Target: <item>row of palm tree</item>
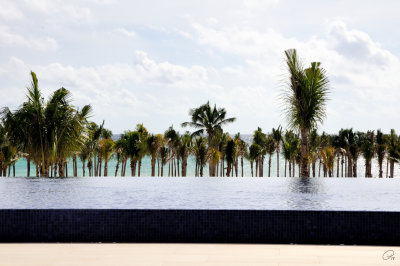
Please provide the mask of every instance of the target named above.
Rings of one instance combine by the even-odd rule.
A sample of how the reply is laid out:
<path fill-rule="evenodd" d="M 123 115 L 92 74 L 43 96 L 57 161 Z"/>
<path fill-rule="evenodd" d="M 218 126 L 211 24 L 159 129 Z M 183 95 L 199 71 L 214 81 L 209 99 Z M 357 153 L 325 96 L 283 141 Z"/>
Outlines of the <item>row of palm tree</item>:
<path fill-rule="evenodd" d="M 186 132 L 181 136 L 172 126 L 162 134 L 150 134 L 143 124 L 138 124 L 134 131 L 126 131 L 115 143 L 112 137 L 112 133 L 104 127 L 104 121 L 101 126 L 89 121 L 92 106 L 88 105 L 79 110 L 71 104 L 71 93 L 64 88 L 57 89 L 46 102 L 41 93 L 35 73 L 31 72 L 32 83 L 28 88 L 26 101 L 14 112 L 4 107 L 1 112 L 0 135 L 0 161 L 1 175 L 10 175 L 12 167 L 15 176 L 15 163 L 24 156 L 27 162 L 27 175 L 30 176 L 30 167 L 31 161 L 36 167 L 36 176 L 68 176 L 68 159 L 72 159 L 73 176 L 78 176 L 77 163 L 78 157 L 82 162 L 84 176 L 88 168 L 88 176 L 108 176 L 108 161 L 114 155 L 117 160 L 115 175 L 119 173 L 125 177 L 127 161 L 130 161 L 131 176 L 140 175 L 143 158 L 150 157 L 152 176 L 164 176 L 164 166 L 168 164 L 168 176 L 187 176 L 187 160 L 192 155 L 195 161 L 195 176 L 204 176 L 204 168 L 208 163 L 208 172 L 210 176 L 244 176 L 243 166 L 245 157 L 250 163 L 252 176 L 264 176 L 264 160 L 268 158 L 268 176 L 271 175 L 272 155 L 276 154 L 276 172 L 279 177 L 280 153 L 285 158 L 284 176 L 295 176 L 295 170 L 297 166 L 301 177 L 317 176 L 317 162 L 319 177 L 323 168 L 323 176 L 333 176 L 336 161 L 336 176 L 357 177 L 357 164 L 360 154 L 365 160 L 365 177 L 372 177 L 371 161 L 376 157 L 379 165 L 379 177 L 383 177 L 383 163 L 386 158 L 386 176 L 394 177 L 394 166 L 399 160 L 399 138 L 394 131 L 386 135 L 379 131 L 355 132 L 351 129 L 343 129 L 337 135 L 317 134 L 317 128 L 326 115 L 326 104 L 329 91 L 329 81 L 326 73 L 319 62 L 314 62 L 306 69 L 298 58 L 296 50 L 285 50 L 288 78 L 282 96 L 289 128 L 284 134 L 282 127 L 273 128 L 270 134 L 264 133 L 260 127 L 255 132 L 250 146 L 242 139 L 239 133 L 233 136 L 223 131 L 223 126 L 236 120 L 234 117 L 227 118 L 225 108 L 212 107 L 208 102 L 197 108 L 191 109 L 189 113 L 191 120 L 180 125 L 184 127 L 189 126 L 195 129 L 194 133 Z"/>

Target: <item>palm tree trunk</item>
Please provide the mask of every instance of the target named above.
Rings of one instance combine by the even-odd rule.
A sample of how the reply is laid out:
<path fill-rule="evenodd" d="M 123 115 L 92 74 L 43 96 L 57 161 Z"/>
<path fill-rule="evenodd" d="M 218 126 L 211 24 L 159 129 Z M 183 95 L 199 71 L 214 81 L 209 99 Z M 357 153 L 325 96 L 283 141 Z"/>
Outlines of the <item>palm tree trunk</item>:
<path fill-rule="evenodd" d="M 27 160 L 27 177 L 30 177 L 30 158 L 28 155 Z"/>
<path fill-rule="evenodd" d="M 308 146 L 308 139 L 309 129 L 305 128 L 301 129 L 301 144 L 300 151 L 301 155 L 300 162 L 300 177 L 309 177 L 308 160 L 309 147 Z"/>
<path fill-rule="evenodd" d="M 284 176 L 287 177 L 287 159 L 285 159 L 285 163 Z"/>
<path fill-rule="evenodd" d="M 269 155 L 268 166 L 268 177 L 270 177 L 271 163 L 271 154 Z"/>
<path fill-rule="evenodd" d="M 136 160 L 132 159 L 131 159 L 130 163 L 131 169 L 131 176 L 134 177 L 136 173 Z"/>
<path fill-rule="evenodd" d="M 256 158 L 256 166 L 255 164 L 256 171 L 255 176 L 257 177 L 258 176 L 258 172 L 259 158 Z"/>
<path fill-rule="evenodd" d="M 94 171 L 94 176 L 98 176 L 97 161 L 97 157 L 98 156 L 94 155 L 94 160 L 93 161 L 94 165 L 93 163 Z"/>
<path fill-rule="evenodd" d="M 65 176 L 68 177 L 68 164 L 66 160 L 65 163 L 65 174 L 66 172 Z"/>
<path fill-rule="evenodd" d="M 340 154 L 338 154 L 337 161 L 337 177 L 339 177 L 339 172 L 340 168 L 339 170 L 340 158 Z"/>
<path fill-rule="evenodd" d="M 173 176 L 175 176 L 176 178 L 177 174 L 177 167 L 175 157 L 173 160 L 174 166 L 173 164 L 174 168 L 174 171 Z"/>
<path fill-rule="evenodd" d="M 104 176 L 107 177 L 108 175 L 108 161 L 106 157 L 105 159 L 104 162 L 105 160 L 104 169 Z"/>
<path fill-rule="evenodd" d="M 158 158 L 157 159 L 157 166 L 158 178 L 160 175 L 160 162 Z"/>
<path fill-rule="evenodd" d="M 253 160 L 250 161 L 251 171 L 251 175 L 253 178 Z"/>
<path fill-rule="evenodd" d="M 353 177 L 357 177 L 357 160 L 355 159 L 353 163 Z"/>
<path fill-rule="evenodd" d="M 318 177 L 321 177 L 321 159 L 319 159 L 319 168 Z"/>
<path fill-rule="evenodd" d="M 353 161 L 352 163 L 352 158 L 349 157 L 348 160 L 348 170 L 347 174 L 348 172 L 348 177 L 352 177 L 353 176 L 352 171 Z"/>
<path fill-rule="evenodd" d="M 151 158 L 151 176 L 154 177 L 155 175 L 155 158 L 154 154 Z"/>
<path fill-rule="evenodd" d="M 186 177 L 187 175 L 187 157 L 182 157 L 182 169 L 181 174 L 182 172 L 182 177 Z"/>
<path fill-rule="evenodd" d="M 280 173 L 279 165 L 280 161 L 279 160 L 279 150 L 277 150 L 277 177 L 279 177 L 279 171 Z"/>
<path fill-rule="evenodd" d="M 161 165 L 161 177 L 163 177 L 164 164 L 162 162 Z"/>
<path fill-rule="evenodd" d="M 245 176 L 244 175 L 243 162 L 244 164 L 243 160 L 243 156 L 241 156 L 241 177 Z"/>
<path fill-rule="evenodd" d="M 343 170 L 344 158 L 344 154 L 342 154 L 341 163 L 341 177 L 343 177 Z"/>
<path fill-rule="evenodd" d="M 312 169 L 312 175 L 315 179 L 316 175 L 316 159 L 314 159 L 312 163 L 312 167 L 311 165 Z"/>
<path fill-rule="evenodd" d="M 83 160 L 82 163 L 82 174 L 84 178 L 85 176 L 85 160 Z"/>
<path fill-rule="evenodd" d="M 386 178 L 388 178 L 388 174 L 389 164 L 389 158 L 387 158 L 386 172 Z"/>
<path fill-rule="evenodd" d="M 393 178 L 394 176 L 394 160 L 390 160 L 390 176 L 388 177 Z"/>
<path fill-rule="evenodd" d="M 180 170 L 179 161 L 180 161 L 178 156 L 177 161 L 177 168 L 178 176 L 180 176 Z"/>
<path fill-rule="evenodd" d="M 138 166 L 138 177 L 140 177 L 141 170 L 141 166 L 142 162 L 140 158 Z"/>
<path fill-rule="evenodd" d="M 120 160 L 117 160 L 117 163 L 115 172 L 115 176 L 117 176 L 119 168 Z"/>

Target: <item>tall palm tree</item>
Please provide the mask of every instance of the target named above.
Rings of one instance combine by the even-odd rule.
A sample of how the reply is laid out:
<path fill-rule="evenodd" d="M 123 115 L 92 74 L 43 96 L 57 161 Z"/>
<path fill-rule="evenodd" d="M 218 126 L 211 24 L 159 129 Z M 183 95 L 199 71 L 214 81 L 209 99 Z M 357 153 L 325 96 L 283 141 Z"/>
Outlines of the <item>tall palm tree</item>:
<path fill-rule="evenodd" d="M 169 149 L 167 147 L 163 146 L 160 149 L 159 158 L 160 156 L 161 166 L 161 176 L 163 176 L 164 172 L 164 167 L 167 163 L 169 159 L 168 154 L 169 156 Z"/>
<path fill-rule="evenodd" d="M 287 118 L 290 127 L 299 130 L 301 136 L 300 163 L 300 177 L 309 177 L 309 134 L 310 130 L 317 127 L 318 123 L 322 123 L 326 113 L 326 108 L 327 96 L 329 92 L 329 81 L 325 71 L 319 62 L 312 62 L 309 68 L 304 69 L 302 62 L 298 59 L 296 50 L 285 50 L 287 67 L 289 74 L 289 80 L 287 83 L 287 87 L 283 94 L 283 98 L 285 105 L 285 111 Z"/>
<path fill-rule="evenodd" d="M 383 176 L 383 161 L 385 157 L 387 146 L 387 139 L 381 130 L 377 130 L 376 139 L 376 151 L 379 168 L 379 178 L 382 178 Z"/>
<path fill-rule="evenodd" d="M 261 147 L 257 144 L 253 143 L 249 148 L 249 158 L 251 169 L 251 173 L 252 177 L 254 176 L 253 165 L 254 161 L 257 161 L 261 153 Z M 256 165 L 256 171 L 255 176 L 257 176 L 257 169 L 258 163 Z"/>
<path fill-rule="evenodd" d="M 71 95 L 69 91 L 64 88 L 60 88 L 52 93 L 47 101 L 44 101 L 38 85 L 38 80 L 35 73 L 31 71 L 31 86 L 27 88 L 27 99 L 22 105 L 14 114 L 19 124 L 18 130 L 22 132 L 17 134 L 21 136 L 29 132 L 30 138 L 27 140 L 28 150 L 33 153 L 29 155 L 37 166 L 40 175 L 48 177 L 50 174 L 50 167 L 58 163 L 59 167 L 59 175 L 64 175 L 64 169 L 66 165 L 67 157 L 71 156 L 81 143 L 85 134 L 87 119 L 92 111 L 90 105 L 84 106 L 80 111 L 71 106 Z M 3 116 L 11 112 L 5 108 L 2 113 Z"/>
<path fill-rule="evenodd" d="M 148 150 L 150 154 L 151 158 L 151 176 L 155 177 L 155 171 L 156 165 L 155 167 L 156 162 L 156 158 L 158 157 L 160 150 L 160 149 L 163 145 L 163 137 L 161 134 L 157 134 L 157 135 L 152 134 L 147 137 L 147 144 Z"/>
<path fill-rule="evenodd" d="M 100 144 L 100 148 L 102 156 L 103 159 L 104 157 L 104 175 L 105 177 L 108 176 L 108 162 L 114 151 L 115 144 L 113 140 L 110 138 L 105 138 L 101 140 Z"/>
<path fill-rule="evenodd" d="M 145 128 L 143 124 L 138 124 L 136 127 L 136 131 L 138 132 L 139 136 L 139 142 L 138 165 L 138 176 L 140 176 L 142 159 L 143 159 L 146 154 L 148 154 L 148 145 L 147 138 L 149 137 L 149 133 L 147 129 Z"/>
<path fill-rule="evenodd" d="M 238 159 L 240 156 L 241 168 L 241 177 L 245 176 L 244 175 L 244 171 L 243 167 L 244 163 L 244 158 L 247 152 L 247 150 L 248 146 L 246 142 L 241 138 L 240 133 L 237 133 L 235 136 L 235 140 L 237 143 L 236 142 L 237 148 L 237 155 Z"/>
<path fill-rule="evenodd" d="M 282 139 L 283 141 L 283 136 L 282 127 L 280 126 L 279 125 L 277 129 L 273 128 L 272 129 L 272 133 L 273 139 L 275 143 L 275 146 L 277 158 L 277 176 L 278 178 L 280 173 L 279 166 L 280 162 L 279 157 L 281 145 Z"/>
<path fill-rule="evenodd" d="M 323 168 L 326 169 L 328 171 L 328 175 L 329 177 L 333 177 L 333 171 L 335 156 L 335 148 L 331 147 L 326 147 L 321 150 L 321 156 L 325 167 Z M 324 176 L 326 175 L 325 173 Z"/>
<path fill-rule="evenodd" d="M 187 174 L 187 161 L 191 152 L 192 152 L 193 147 L 192 136 L 189 134 L 191 133 L 187 131 L 184 135 L 181 136 L 181 144 L 178 152 L 180 157 L 182 161 L 182 172 L 181 170 L 182 176 L 186 176 Z"/>
<path fill-rule="evenodd" d="M 203 176 L 203 169 L 207 162 L 208 158 L 207 159 L 208 154 L 207 149 L 206 138 L 200 136 L 195 139 L 193 150 L 193 153 L 195 157 L 196 165 L 196 176 Z"/>
<path fill-rule="evenodd" d="M 372 164 L 371 162 L 375 154 L 375 148 L 376 150 L 374 131 L 368 131 L 367 133 L 363 134 L 362 133 L 361 144 L 361 152 L 365 160 L 365 177 L 372 177 Z"/>
<path fill-rule="evenodd" d="M 272 154 L 276 151 L 276 147 L 277 143 L 275 138 L 273 134 L 273 133 L 266 137 L 265 146 L 265 150 L 268 155 L 269 155 L 268 162 L 268 177 L 272 176 L 271 175 L 271 160 Z M 280 145 L 280 144 L 281 143 L 277 144 Z M 279 169 L 279 168 L 280 167 L 276 168 Z"/>
<path fill-rule="evenodd" d="M 390 176 L 388 177 L 393 178 L 394 176 L 394 164 L 400 160 L 400 140 L 398 135 L 396 134 L 394 129 L 391 129 L 390 136 L 389 134 L 388 149 L 388 158 L 390 165 Z"/>
<path fill-rule="evenodd" d="M 235 141 L 233 139 L 229 139 L 226 147 L 225 153 L 227 164 L 227 169 L 226 176 L 229 177 L 230 177 L 232 168 L 233 163 L 234 164 L 237 151 L 237 149 Z"/>
<path fill-rule="evenodd" d="M 174 173 L 174 168 L 176 173 L 176 166 L 175 160 L 178 155 L 178 150 L 180 137 L 178 132 L 172 127 L 174 126 L 170 126 L 164 133 L 164 138 L 166 139 L 169 150 L 169 159 L 168 176 L 177 176 Z"/>
<path fill-rule="evenodd" d="M 182 123 L 182 127 L 190 126 L 198 129 L 192 135 L 201 135 L 206 131 L 208 138 L 208 146 L 211 147 L 211 142 L 214 135 L 218 130 L 222 130 L 222 126 L 235 121 L 237 118 L 226 118 L 226 110 L 223 108 L 217 108 L 215 104 L 213 109 L 208 102 L 204 104 L 197 108 L 190 110 L 189 114 L 191 117 L 191 121 Z M 215 176 L 215 165 L 209 164 L 209 170 L 210 176 Z"/>
<path fill-rule="evenodd" d="M 259 127 L 254 131 L 253 138 L 253 143 L 258 145 L 259 149 L 259 155 L 256 161 L 256 177 L 257 175 L 257 170 L 258 172 L 258 176 L 263 177 L 263 165 L 266 152 L 265 145 L 266 147 L 266 134 L 261 131 L 263 130 Z"/>

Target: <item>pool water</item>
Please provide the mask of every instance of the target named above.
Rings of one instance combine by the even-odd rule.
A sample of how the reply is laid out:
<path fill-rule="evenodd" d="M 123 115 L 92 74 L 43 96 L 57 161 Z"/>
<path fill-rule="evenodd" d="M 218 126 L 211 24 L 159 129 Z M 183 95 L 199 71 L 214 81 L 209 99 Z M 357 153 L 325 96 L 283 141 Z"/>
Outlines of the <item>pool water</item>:
<path fill-rule="evenodd" d="M 12 177 L 0 179 L 0 209 L 82 209 L 86 208 L 95 209 L 237 209 L 260 210 L 345 210 L 368 211 L 400 211 L 400 179 L 356 178 L 311 178 L 307 179 L 297 178 L 255 178 L 247 177 L 243 178 L 177 177 L 89 177 L 67 178 L 41 178 Z"/>

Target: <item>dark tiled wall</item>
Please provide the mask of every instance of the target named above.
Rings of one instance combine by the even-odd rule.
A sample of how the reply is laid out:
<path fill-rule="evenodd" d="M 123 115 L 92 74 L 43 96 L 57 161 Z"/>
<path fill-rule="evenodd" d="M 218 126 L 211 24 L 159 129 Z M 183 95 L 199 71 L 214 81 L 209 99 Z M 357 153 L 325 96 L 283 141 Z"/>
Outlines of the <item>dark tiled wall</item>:
<path fill-rule="evenodd" d="M 217 210 L 128 210 L 76 209 L 34 210 L 0 210 L 0 242 L 155 242 L 178 243 L 274 243 L 323 244 L 393 245 L 400 246 L 400 212 L 365 212 L 343 211 L 291 211 Z"/>

